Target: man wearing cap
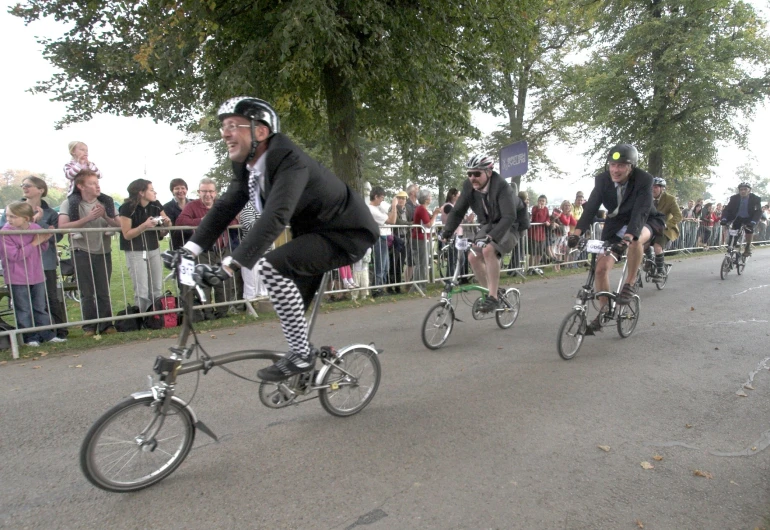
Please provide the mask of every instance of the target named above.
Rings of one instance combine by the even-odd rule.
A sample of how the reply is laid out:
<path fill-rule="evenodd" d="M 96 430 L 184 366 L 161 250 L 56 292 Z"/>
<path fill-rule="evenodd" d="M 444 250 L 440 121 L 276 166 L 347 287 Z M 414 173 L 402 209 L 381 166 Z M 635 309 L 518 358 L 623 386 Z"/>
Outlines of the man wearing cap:
<path fill-rule="evenodd" d="M 682 214 L 675 197 L 665 192 L 667 184 L 664 178 L 655 177 L 653 181 L 652 191 L 653 197 L 653 204 L 656 210 L 666 218 L 666 227 L 663 233 L 654 237 L 652 248 L 654 249 L 656 269 L 656 280 L 664 279 L 666 275 L 666 270 L 664 254 L 665 248 L 669 241 L 676 240 L 679 236 L 679 225 L 682 220 Z"/>
<path fill-rule="evenodd" d="M 260 99 L 249 97 L 236 97 L 227 101 L 219 108 L 220 132 L 233 165 L 234 175 L 225 192 L 204 218 L 190 241 L 180 250 L 166 253 L 164 259 L 168 266 L 177 266 L 184 254 L 195 255 L 210 247 L 227 228 L 228 224 L 250 201 L 260 216 L 238 247 L 217 266 L 199 264 L 196 268 L 197 281 L 213 286 L 231 277 L 235 269 L 255 266 L 263 279 L 289 345 L 289 353 L 271 366 L 258 371 L 258 376 L 265 381 L 277 381 L 312 370 L 315 364 L 315 353 L 310 347 L 304 313 L 318 288 L 325 272 L 356 262 L 379 240 L 379 229 L 362 197 L 328 170 L 311 158 L 280 131 L 279 118 L 270 104 Z M 269 248 L 286 226 L 291 226 L 292 240 L 267 253 Z"/>
<path fill-rule="evenodd" d="M 582 191 L 578 191 L 576 194 L 575 202 L 573 203 L 572 214 L 575 219 L 579 220 L 582 215 L 583 211 L 583 203 L 585 202 L 584 195 Z"/>
<path fill-rule="evenodd" d="M 392 244 L 389 249 L 390 255 L 389 283 L 394 284 L 402 283 L 402 272 L 405 264 L 407 239 L 409 230 L 405 228 L 395 228 L 393 232 Z M 393 224 L 400 225 L 409 225 L 412 223 L 407 219 L 406 206 L 408 195 L 405 191 L 399 191 L 395 196 L 397 202 L 396 207 L 396 219 Z M 395 294 L 401 293 L 401 286 L 387 287 L 388 292 Z"/>

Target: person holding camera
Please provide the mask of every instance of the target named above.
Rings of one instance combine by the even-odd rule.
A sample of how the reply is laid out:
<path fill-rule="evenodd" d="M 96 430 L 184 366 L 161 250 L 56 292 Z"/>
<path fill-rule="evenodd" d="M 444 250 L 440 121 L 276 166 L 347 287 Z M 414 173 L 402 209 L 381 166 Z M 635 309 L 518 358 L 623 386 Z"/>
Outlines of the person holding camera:
<path fill-rule="evenodd" d="M 137 179 L 129 184 L 127 189 L 129 196 L 119 210 L 119 217 L 121 229 L 120 249 L 125 252 L 127 266 L 134 288 L 135 305 L 139 307 L 140 313 L 152 308 L 154 301 L 163 294 L 163 266 L 160 255 L 159 242 L 167 232 L 156 228 L 171 226 L 172 222 L 163 210 L 162 204 L 157 200 L 156 193 L 151 182 L 145 179 Z"/>

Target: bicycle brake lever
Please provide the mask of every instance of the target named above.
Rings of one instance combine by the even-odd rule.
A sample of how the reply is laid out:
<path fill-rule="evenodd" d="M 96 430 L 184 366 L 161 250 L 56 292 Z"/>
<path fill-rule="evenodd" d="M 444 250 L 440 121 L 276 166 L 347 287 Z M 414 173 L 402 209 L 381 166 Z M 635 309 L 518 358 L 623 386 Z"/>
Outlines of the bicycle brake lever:
<path fill-rule="evenodd" d="M 196 283 L 195 288 L 196 291 L 202 303 L 207 303 L 208 301 L 207 297 L 201 286 Z"/>

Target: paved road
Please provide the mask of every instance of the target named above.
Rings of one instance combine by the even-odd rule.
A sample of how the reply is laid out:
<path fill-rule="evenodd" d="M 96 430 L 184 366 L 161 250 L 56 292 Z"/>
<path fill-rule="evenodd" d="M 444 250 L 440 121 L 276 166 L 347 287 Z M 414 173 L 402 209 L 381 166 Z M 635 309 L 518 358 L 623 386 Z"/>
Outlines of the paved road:
<path fill-rule="evenodd" d="M 646 287 L 642 292 L 642 320 L 633 336 L 622 341 L 612 329 L 586 342 L 574 361 L 562 361 L 555 350 L 555 337 L 560 321 L 569 310 L 583 276 L 528 282 L 521 286 L 523 312 L 513 329 L 500 331 L 492 321 L 473 322 L 466 307 L 447 345 L 436 353 L 423 349 L 417 329 L 431 301 L 419 299 L 321 315 L 315 341 L 343 344 L 373 340 L 382 348 L 383 381 L 371 406 L 347 420 L 331 417 L 314 401 L 282 411 L 261 407 L 254 386 L 216 370 L 203 378 L 193 405 L 198 414 L 223 440 L 216 445 L 199 432 L 194 450 L 176 473 L 160 484 L 135 494 L 109 494 L 87 484 L 78 467 L 78 449 L 89 424 L 123 396 L 142 388 L 154 358 L 171 343 L 161 340 L 62 357 L 11 363 L 0 367 L 0 448 L 3 457 L 0 478 L 0 528 L 198 528 L 401 529 L 419 528 L 612 529 L 750 529 L 770 526 L 770 413 L 769 331 L 770 249 L 756 251 L 743 276 L 718 279 L 719 255 L 676 260 L 670 283 L 662 293 Z M 212 351 L 248 346 L 283 347 L 278 324 L 269 323 L 218 332 L 204 343 Z M 192 375 L 181 392 L 189 397 L 195 382 Z M 257 364 L 242 363 L 243 372 L 253 375 Z M 737 395 L 751 377 L 753 389 Z M 641 462 L 653 463 L 655 469 L 643 470 Z M 695 476 L 696 469 L 713 478 Z"/>

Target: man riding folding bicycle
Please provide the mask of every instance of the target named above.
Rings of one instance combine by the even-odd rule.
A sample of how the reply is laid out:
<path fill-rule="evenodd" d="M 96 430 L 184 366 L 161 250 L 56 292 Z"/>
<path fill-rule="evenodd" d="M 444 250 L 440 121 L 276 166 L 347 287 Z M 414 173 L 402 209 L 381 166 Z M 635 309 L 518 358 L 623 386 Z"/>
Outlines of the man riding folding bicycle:
<path fill-rule="evenodd" d="M 738 230 L 743 225 L 745 230 L 745 249 L 743 255 L 744 258 L 751 256 L 751 245 L 754 228 L 759 221 L 762 213 L 760 197 L 752 193 L 750 183 L 746 182 L 741 182 L 738 187 L 739 194 L 731 196 L 727 206 L 724 208 L 720 222 L 723 227 L 732 223 L 732 229 Z"/>
<path fill-rule="evenodd" d="M 487 314 L 500 308 L 498 293 L 500 269 L 499 257 L 511 252 L 518 242 L 519 236 L 516 205 L 519 198 L 514 196 L 512 188 L 497 172 L 493 171 L 494 163 L 491 157 L 476 155 L 469 159 L 466 165 L 468 179 L 464 182 L 461 194 L 451 211 L 441 235 L 443 241 L 449 240 L 470 207 L 476 215 L 480 226 L 468 257 L 474 273 L 480 285 L 488 289 L 489 294 L 479 309 Z"/>
<path fill-rule="evenodd" d="M 639 267 L 643 257 L 644 247 L 654 236 L 662 234 L 665 224 L 663 216 L 656 211 L 653 205 L 652 189 L 653 177 L 648 173 L 638 168 L 638 152 L 634 146 L 627 144 L 618 144 L 610 150 L 607 157 L 607 169 L 595 177 L 595 186 L 583 208 L 583 213 L 573 234 L 568 237 L 568 244 L 572 249 L 578 244 L 581 234 L 588 230 L 602 204 L 608 212 L 600 239 L 612 243 L 611 254 L 599 257 L 596 267 L 595 287 L 597 291 L 610 291 L 609 274 L 614 265 L 627 252 L 627 274 L 622 288 L 616 299 L 618 305 L 628 305 L 636 293 L 635 283 Z M 598 299 L 601 305 L 598 316 L 586 327 L 586 335 L 593 335 L 602 329 L 602 314 L 608 310 L 609 300 L 604 295 Z"/>
<path fill-rule="evenodd" d="M 214 243 L 247 202 L 251 202 L 260 217 L 236 250 L 218 266 L 198 265 L 196 271 L 202 283 L 213 286 L 228 279 L 237 268 L 255 266 L 264 282 L 290 348 L 290 353 L 269 367 L 258 371 L 258 376 L 264 381 L 278 381 L 313 370 L 316 352 L 310 347 L 305 312 L 320 284 L 324 273 L 359 260 L 379 238 L 379 229 L 363 199 L 332 173 L 312 159 L 280 131 L 279 119 L 274 109 L 264 100 L 248 97 L 236 97 L 223 103 L 218 112 L 221 135 L 233 164 L 234 176 L 224 194 L 212 207 L 191 239 L 180 249 L 165 253 L 163 257 L 167 266 L 174 268 L 185 254 L 192 259 Z M 291 226 L 292 240 L 268 253 L 268 249 L 287 226 Z"/>

